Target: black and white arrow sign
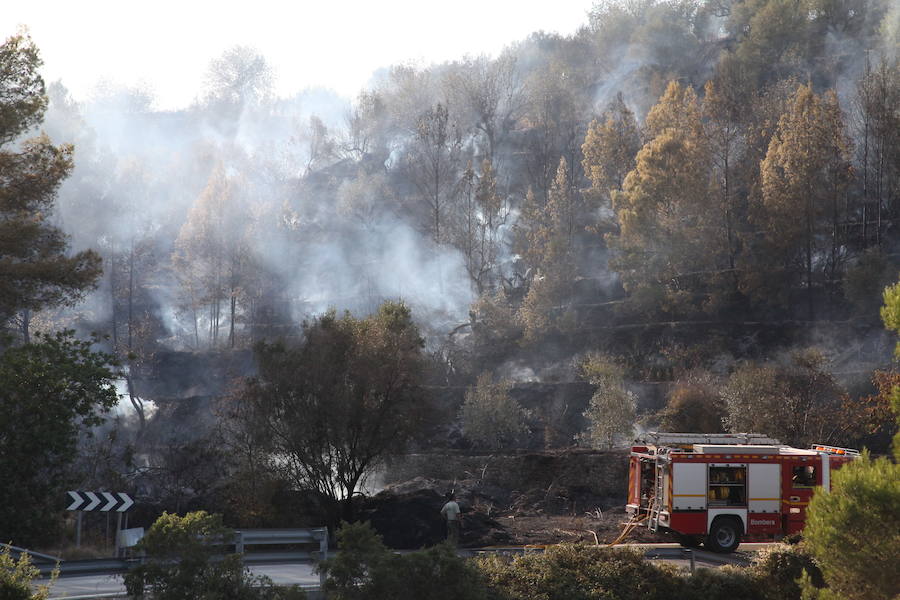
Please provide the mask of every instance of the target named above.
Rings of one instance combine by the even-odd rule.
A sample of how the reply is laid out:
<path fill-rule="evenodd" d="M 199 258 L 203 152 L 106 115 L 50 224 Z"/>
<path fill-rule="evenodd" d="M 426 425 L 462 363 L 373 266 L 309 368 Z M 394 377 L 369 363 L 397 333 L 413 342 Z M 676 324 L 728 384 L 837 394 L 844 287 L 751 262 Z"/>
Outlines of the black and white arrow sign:
<path fill-rule="evenodd" d="M 66 509 L 72 511 L 93 511 L 97 510 L 103 512 L 113 511 L 120 512 L 125 512 L 133 505 L 134 501 L 127 493 L 68 491 L 70 502 Z"/>

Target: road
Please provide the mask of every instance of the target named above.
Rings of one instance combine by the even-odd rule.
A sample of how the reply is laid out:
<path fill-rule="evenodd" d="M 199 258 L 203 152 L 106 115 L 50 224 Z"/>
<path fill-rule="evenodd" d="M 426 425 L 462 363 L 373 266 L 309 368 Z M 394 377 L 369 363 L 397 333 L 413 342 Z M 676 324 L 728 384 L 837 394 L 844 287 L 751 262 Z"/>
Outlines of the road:
<path fill-rule="evenodd" d="M 51 589 L 50 598 L 58 599 L 93 598 L 103 598 L 124 597 L 124 587 L 121 575 L 95 574 L 59 577 Z M 277 585 L 300 585 L 305 588 L 317 588 L 319 584 L 319 576 L 313 572 L 313 565 L 309 563 L 294 563 L 292 564 L 270 564 L 250 565 L 251 571 L 256 575 L 264 575 L 270 577 Z M 46 579 L 35 581 L 39 584 L 48 583 Z"/>
<path fill-rule="evenodd" d="M 121 575 L 99 574 L 90 575 L 72 575 L 59 578 L 51 589 L 50 598 L 57 599 L 124 598 L 124 588 Z M 277 585 L 299 585 L 308 589 L 316 589 L 319 584 L 319 579 L 310 562 L 295 562 L 291 563 L 253 564 L 247 565 L 255 575 L 264 575 L 270 577 Z M 717 554 L 699 549 L 694 551 L 695 564 L 697 568 L 714 568 L 727 564 L 745 565 L 749 562 L 751 554 L 768 544 L 747 543 L 741 545 L 739 552 L 729 555 Z M 623 544 L 619 547 L 634 548 L 645 552 L 648 560 L 671 563 L 688 569 L 690 564 L 689 558 L 678 544 Z M 498 552 L 514 554 L 542 550 L 542 548 L 504 547 L 506 548 L 461 549 L 459 555 L 468 557 L 488 552 L 494 553 Z M 35 583 L 47 583 L 46 578 Z"/>

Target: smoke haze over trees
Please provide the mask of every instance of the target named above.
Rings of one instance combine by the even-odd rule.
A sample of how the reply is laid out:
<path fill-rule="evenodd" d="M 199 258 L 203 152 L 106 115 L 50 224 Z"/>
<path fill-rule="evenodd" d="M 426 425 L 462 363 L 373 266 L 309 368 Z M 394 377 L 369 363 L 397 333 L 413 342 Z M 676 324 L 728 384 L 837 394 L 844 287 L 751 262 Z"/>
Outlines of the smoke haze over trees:
<path fill-rule="evenodd" d="M 104 84 L 88 100 L 74 101 L 63 80 L 47 85 L 32 73 L 17 90 L 29 99 L 13 112 L 0 109 L 0 266 L 5 276 L 0 283 L 0 314 L 16 344 L 34 332 L 69 328 L 108 335 L 105 348 L 121 362 L 122 390 L 135 417 L 135 447 L 109 436 L 111 469 L 170 474 L 195 457 L 223 461 L 215 434 L 262 454 L 220 471 L 231 475 L 274 464 L 254 431 L 224 432 L 209 397 L 264 399 L 276 382 L 288 390 L 314 384 L 295 377 L 296 365 L 321 365 L 321 356 L 303 352 L 314 333 L 351 346 L 347 330 L 378 322 L 385 307 L 403 306 L 405 328 L 424 341 L 410 361 L 404 399 L 422 400 L 434 446 L 612 446 L 627 438 L 636 419 L 706 430 L 759 428 L 776 417 L 785 442 L 884 442 L 894 431 L 883 423 L 884 383 L 891 350 L 878 321 L 878 298 L 900 269 L 900 6 L 890 0 L 639 0 L 596 2 L 581 30 L 570 36 L 536 32 L 494 56 L 468 56 L 429 66 L 388 65 L 352 100 L 318 88 L 279 97 L 270 62 L 252 47 L 233 46 L 211 62 L 189 108 L 157 110 L 152 90 Z M 353 368 L 363 383 L 334 376 L 333 386 L 358 403 L 379 390 L 378 353 L 370 348 L 327 366 Z M 36 49 L 0 56 L 0 102 L 10 78 L 37 65 Z M 223 488 L 199 461 L 191 486 L 173 475 L 174 496 Z M 278 488 L 277 477 L 249 472 L 245 489 Z M 355 470 L 335 501 L 351 497 L 371 465 Z M 494 411 L 485 433 L 459 421 Z M 159 429 L 178 420 L 185 431 L 161 435 Z M 302 486 L 303 474 L 294 473 L 280 489 Z M 273 429 L 289 423 L 259 411 Z M 334 481 L 323 482 L 319 494 L 335 494 Z M 420 439 L 403 429 L 396 442 Z"/>
<path fill-rule="evenodd" d="M 537 33 L 495 57 L 471 57 L 430 67 L 393 66 L 351 102 L 317 89 L 289 98 L 274 97 L 271 67 L 253 48 L 234 46 L 211 63 L 191 108 L 174 112 L 154 111 L 152 91 L 108 86 L 84 104 L 71 101 L 62 82 L 50 86 L 50 106 L 44 129 L 55 142 L 75 143 L 75 169 L 62 186 L 55 218 L 77 248 L 94 248 L 105 260 L 103 288 L 76 312 L 85 325 L 111 327 L 123 351 L 148 342 L 195 350 L 246 346 L 289 324 L 332 307 L 368 313 L 389 297 L 409 302 L 430 333 L 445 333 L 465 320 L 474 301 L 504 292 L 527 341 L 565 330 L 567 322 L 598 323 L 577 305 L 623 299 L 625 313 L 647 319 L 729 319 L 739 311 L 744 317 L 812 320 L 851 316 L 852 282 L 877 288 L 888 277 L 898 190 L 896 9 L 887 1 L 823 3 L 813 0 L 792 6 L 771 2 L 596 3 L 584 28 L 571 37 Z"/>

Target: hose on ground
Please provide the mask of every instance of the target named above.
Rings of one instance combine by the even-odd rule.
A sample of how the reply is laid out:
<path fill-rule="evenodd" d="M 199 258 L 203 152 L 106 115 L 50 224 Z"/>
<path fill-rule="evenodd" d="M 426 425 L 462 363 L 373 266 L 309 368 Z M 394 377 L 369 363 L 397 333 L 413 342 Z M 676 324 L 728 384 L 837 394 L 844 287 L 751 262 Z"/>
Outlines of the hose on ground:
<path fill-rule="evenodd" d="M 606 546 L 611 547 L 617 545 L 623 541 L 634 529 L 638 527 L 640 523 L 647 519 L 649 515 L 644 515 L 638 518 L 633 517 L 630 521 L 626 523 L 621 534 L 613 541 Z"/>

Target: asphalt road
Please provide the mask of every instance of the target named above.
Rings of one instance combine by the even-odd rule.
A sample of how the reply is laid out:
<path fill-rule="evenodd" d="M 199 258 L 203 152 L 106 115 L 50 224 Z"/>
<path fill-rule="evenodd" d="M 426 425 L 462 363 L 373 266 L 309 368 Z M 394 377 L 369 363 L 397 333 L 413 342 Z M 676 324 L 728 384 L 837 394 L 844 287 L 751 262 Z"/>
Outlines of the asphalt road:
<path fill-rule="evenodd" d="M 52 587 L 50 597 L 55 599 L 94 598 L 102 597 L 111 598 L 119 596 L 124 598 L 124 587 L 121 575 L 96 574 L 60 577 Z M 319 575 L 313 572 L 313 565 L 309 563 L 295 563 L 293 564 L 263 564 L 250 566 L 252 572 L 257 575 L 265 575 L 271 578 L 276 584 L 285 585 L 300 585 L 305 588 L 317 588 L 319 584 Z M 47 583 L 46 579 L 36 581 L 37 584 Z"/>

